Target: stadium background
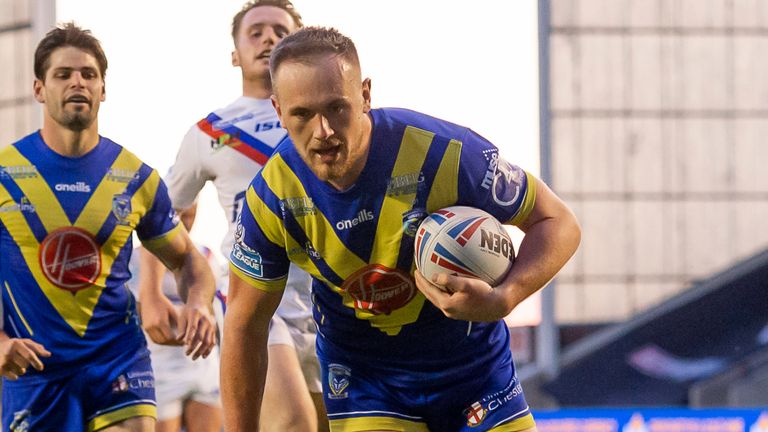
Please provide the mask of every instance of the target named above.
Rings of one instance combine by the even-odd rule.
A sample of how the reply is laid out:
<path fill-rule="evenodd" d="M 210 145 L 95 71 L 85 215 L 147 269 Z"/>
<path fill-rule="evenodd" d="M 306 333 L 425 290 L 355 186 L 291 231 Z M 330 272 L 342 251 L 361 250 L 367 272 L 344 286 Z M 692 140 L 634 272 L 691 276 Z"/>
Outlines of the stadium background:
<path fill-rule="evenodd" d="M 768 0 L 626 0 L 408 1 L 294 1 L 308 24 L 332 25 L 349 34 L 358 44 L 366 74 L 373 77 L 375 105 L 412 107 L 470 126 L 501 146 L 503 155 L 541 174 L 578 214 L 584 232 L 581 250 L 546 291 L 540 304 L 514 322 L 513 345 L 531 404 L 539 409 L 540 431 L 617 430 L 721 430 L 768 431 L 768 253 L 768 171 L 764 168 L 768 155 L 768 56 Z M 239 76 L 229 65 L 229 20 L 241 1 L 131 2 L 72 0 L 0 0 L 0 147 L 38 128 L 41 110 L 31 97 L 32 55 L 36 42 L 57 21 L 74 19 L 101 38 L 110 61 L 107 102 L 102 106 L 101 130 L 162 171 L 171 164 L 181 136 L 195 119 L 239 95 Z M 209 191 L 201 204 L 214 209 L 206 226 L 223 226 L 216 201 Z M 197 232 L 209 245 L 219 243 Z"/>

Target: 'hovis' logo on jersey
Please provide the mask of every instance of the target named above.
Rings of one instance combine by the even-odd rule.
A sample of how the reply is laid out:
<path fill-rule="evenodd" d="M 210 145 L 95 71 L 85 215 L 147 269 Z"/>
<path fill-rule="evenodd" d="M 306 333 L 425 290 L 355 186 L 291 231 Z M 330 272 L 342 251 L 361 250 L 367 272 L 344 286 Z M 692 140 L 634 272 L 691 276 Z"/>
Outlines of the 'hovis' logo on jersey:
<path fill-rule="evenodd" d="M 414 282 L 410 276 L 398 269 L 391 269 L 379 264 L 371 264 L 362 268 L 346 279 L 342 287 L 355 301 L 354 305 L 356 309 L 366 310 L 376 314 L 387 314 L 406 305 L 416 295 L 416 288 Z"/>
<path fill-rule="evenodd" d="M 59 192 L 73 192 L 90 193 L 91 189 L 89 185 L 82 181 L 78 181 L 77 183 L 71 184 L 60 183 L 55 185 L 54 189 Z"/>
<path fill-rule="evenodd" d="M 374 219 L 374 215 L 372 211 L 363 209 L 359 211 L 355 218 L 338 221 L 336 224 L 336 228 L 339 230 L 343 230 L 351 228 L 361 223 L 370 221 Z"/>
<path fill-rule="evenodd" d="M 48 280 L 56 286 L 74 293 L 91 285 L 99 275 L 101 270 L 101 259 L 99 247 L 91 234 L 84 230 L 74 227 L 62 227 L 48 234 L 40 245 L 39 252 L 39 260 L 44 274 Z"/>

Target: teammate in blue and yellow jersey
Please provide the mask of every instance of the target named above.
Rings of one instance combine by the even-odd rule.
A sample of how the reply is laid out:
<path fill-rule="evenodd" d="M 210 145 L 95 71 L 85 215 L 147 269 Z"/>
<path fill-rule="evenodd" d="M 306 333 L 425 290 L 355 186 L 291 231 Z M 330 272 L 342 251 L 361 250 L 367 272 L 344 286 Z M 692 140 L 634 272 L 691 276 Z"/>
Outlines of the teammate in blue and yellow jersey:
<path fill-rule="evenodd" d="M 322 367 L 324 396 L 332 431 L 536 431 L 511 359 L 508 330 L 502 320 L 513 308 L 549 281 L 574 253 L 580 240 L 580 229 L 572 212 L 544 183 L 522 169 L 500 158 L 496 147 L 468 128 L 404 109 L 371 109 L 371 80 L 362 78 L 354 43 L 333 29 L 305 28 L 283 39 L 273 52 L 270 65 L 274 93 L 273 103 L 291 139 L 281 145 L 248 189 L 231 256 L 230 298 L 222 351 L 222 392 L 226 425 L 230 431 L 258 430 L 252 413 L 258 412 L 266 366 L 266 338 L 269 319 L 279 302 L 290 262 L 296 263 L 313 276 L 313 310 L 318 329 L 317 348 Z M 526 234 L 511 273 L 494 288 L 481 280 L 443 274 L 428 282 L 413 268 L 414 229 L 426 214 L 453 204 L 483 208 L 505 223 L 516 225 Z"/>
<path fill-rule="evenodd" d="M 126 286 L 133 233 L 174 271 L 187 301 L 179 326 L 178 344 L 187 344 L 187 354 L 206 357 L 215 344 L 215 323 L 210 309 L 214 288 L 213 275 L 178 220 L 159 174 L 121 146 L 98 134 L 98 109 L 105 96 L 104 78 L 108 62 L 97 39 L 70 22 L 49 32 L 35 50 L 35 99 L 44 105 L 43 128 L 0 151 L 0 287 L 2 291 L 2 329 L 0 333 L 0 372 L 3 377 L 2 400 L 2 429 L 6 431 L 49 430 L 74 431 L 154 431 L 155 404 L 154 381 L 146 343 L 138 323 L 135 301 Z"/>

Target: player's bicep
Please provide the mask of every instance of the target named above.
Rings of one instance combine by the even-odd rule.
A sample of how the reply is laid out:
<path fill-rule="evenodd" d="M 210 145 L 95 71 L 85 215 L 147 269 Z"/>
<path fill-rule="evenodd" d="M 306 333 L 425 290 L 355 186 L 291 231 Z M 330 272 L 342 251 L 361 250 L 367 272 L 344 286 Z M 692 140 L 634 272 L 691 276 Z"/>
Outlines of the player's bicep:
<path fill-rule="evenodd" d="M 256 217 L 258 213 L 253 210 L 247 199 L 239 216 L 235 233 L 235 241 L 230 256 L 231 270 L 250 285 L 266 291 L 280 291 L 284 288 L 289 266 L 289 261 L 283 244 L 278 244 L 267 235 L 262 225 L 269 222 Z M 253 193 L 251 189 L 248 193 Z"/>
<path fill-rule="evenodd" d="M 282 290 L 278 291 L 269 292 L 258 289 L 254 289 L 246 279 L 236 273 L 231 272 L 228 290 L 226 322 L 225 327 L 230 328 L 230 324 L 241 326 L 253 326 L 264 331 L 268 330 L 269 322 L 272 316 L 276 310 L 282 298 Z"/>
<path fill-rule="evenodd" d="M 201 156 L 201 147 L 205 146 L 207 137 L 201 132 L 197 126 L 193 126 L 184 137 L 173 165 L 164 179 L 166 183 L 175 208 L 185 209 L 193 205 L 199 193 L 207 181 L 212 179 L 205 167 L 204 160 Z"/>
<path fill-rule="evenodd" d="M 509 162 L 499 155 L 498 149 L 478 135 L 470 131 L 465 139 L 470 141 L 463 146 L 460 162 L 458 186 L 459 190 L 459 204 L 466 205 L 482 209 L 492 214 L 499 220 L 505 223 L 516 225 L 527 219 L 536 201 L 537 180 L 534 176 L 515 164 Z"/>
<path fill-rule="evenodd" d="M 546 219 L 561 218 L 568 218 L 572 217 L 572 212 L 562 200 L 541 180 L 534 177 L 536 192 L 535 201 L 532 206 L 526 217 L 515 224 L 525 233 L 531 226 Z"/>

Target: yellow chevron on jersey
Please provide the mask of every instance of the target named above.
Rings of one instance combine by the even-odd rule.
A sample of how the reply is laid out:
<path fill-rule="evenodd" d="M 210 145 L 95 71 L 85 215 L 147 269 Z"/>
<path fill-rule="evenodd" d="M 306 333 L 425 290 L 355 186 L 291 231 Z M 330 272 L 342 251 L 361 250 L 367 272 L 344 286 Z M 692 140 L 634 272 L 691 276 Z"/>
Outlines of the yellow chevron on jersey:
<path fill-rule="evenodd" d="M 71 224 L 69 220 L 50 187 L 40 176 L 31 176 L 29 177 L 23 177 L 16 180 L 17 185 L 24 191 L 31 205 L 36 208 L 47 208 L 44 213 L 39 215 L 46 231 L 50 232 L 61 226 L 67 226 Z M 3 157 L 3 164 L 10 166 L 14 165 L 19 166 L 28 166 L 33 164 L 21 154 L 16 147 L 11 146 L 4 149 Z M 12 201 L 10 195 L 7 195 L 6 200 Z M 57 205 L 50 205 L 55 202 Z"/>
<path fill-rule="evenodd" d="M 462 151 L 462 142 L 453 139 L 448 142 L 447 147 L 441 162 L 438 167 L 435 179 L 436 183 L 447 186 L 448 187 L 433 188 L 430 192 L 427 202 L 427 211 L 432 212 L 451 205 L 457 201 L 458 197 L 458 173 L 461 153 Z"/>
<path fill-rule="evenodd" d="M 315 249 L 324 251 L 323 256 L 327 263 L 344 279 L 366 264 L 357 255 L 350 253 L 342 241 L 336 234 L 331 223 L 317 210 L 305 212 L 294 212 L 297 221 L 309 239 L 322 239 L 322 244 L 312 244 Z M 303 200 L 308 196 L 301 182 L 295 174 L 285 163 L 279 154 L 274 156 L 271 162 L 262 170 L 262 174 L 267 184 L 281 202 L 285 203 L 292 199 Z M 275 237 L 272 241 L 277 244 L 284 245 L 288 251 L 293 247 L 305 247 L 290 236 L 285 234 L 283 227 L 283 238 Z M 282 227 L 282 222 L 269 211 L 270 215 L 266 226 L 277 226 Z M 321 276 L 313 265 L 303 269 L 314 276 Z M 336 291 L 341 292 L 341 287 L 333 286 Z M 253 198 L 258 198 L 255 193 L 251 192 Z M 290 204 L 285 204 L 288 212 Z M 272 233 L 276 234 L 273 228 Z"/>
<path fill-rule="evenodd" d="M 61 289 L 50 282 L 45 275 L 40 262 L 40 245 L 21 212 L 2 212 L 3 222 L 10 228 L 9 233 L 20 248 L 24 259 L 35 281 L 52 305 L 79 336 L 84 335 L 104 287 L 114 260 L 129 238 L 142 215 L 148 211 L 147 204 L 151 204 L 160 182 L 160 176 L 154 170 L 131 198 L 132 212 L 126 219 L 125 224 L 116 224 L 107 241 L 99 248 L 101 272 L 89 287 L 73 292 Z M 16 183 L 32 206 L 45 210 L 36 214 L 49 234 L 63 227 L 79 228 L 93 236 L 97 234 L 113 209 L 104 203 L 112 202 L 112 197 L 125 190 L 126 184 L 105 177 L 96 188 L 75 222 L 71 223 L 59 201 L 44 178 L 39 175 L 16 179 Z M 136 172 L 143 164 L 136 156 L 123 149 L 112 165 L 110 169 Z M 11 146 L 4 153 L 4 163 L 10 165 L 32 165 L 15 147 Z M 13 201 L 8 191 L 0 184 L 0 203 Z M 164 239 L 178 232 L 178 227 L 163 235 Z"/>
<path fill-rule="evenodd" d="M 496 168 L 502 161 L 495 146 L 469 129 L 410 111 L 397 109 L 375 109 L 370 112 L 373 123 L 367 162 L 354 185 L 342 192 L 319 180 L 303 160 L 296 146 L 289 142 L 279 147 L 248 189 L 235 246 L 235 251 L 251 253 L 242 260 L 233 252 L 231 259 L 233 266 L 252 285 L 269 291 L 268 282 L 286 276 L 289 261 L 297 264 L 315 278 L 315 317 L 324 335 L 339 334 L 343 340 L 366 340 L 380 348 L 381 338 L 397 337 L 423 327 L 430 327 L 443 316 L 418 290 L 413 279 L 413 244 L 416 227 L 427 214 L 451 205 L 473 206 L 487 211 L 499 220 L 522 222 L 533 207 L 534 191 L 527 186 L 536 179 L 526 175 L 521 168 L 503 161 L 502 170 Z"/>

